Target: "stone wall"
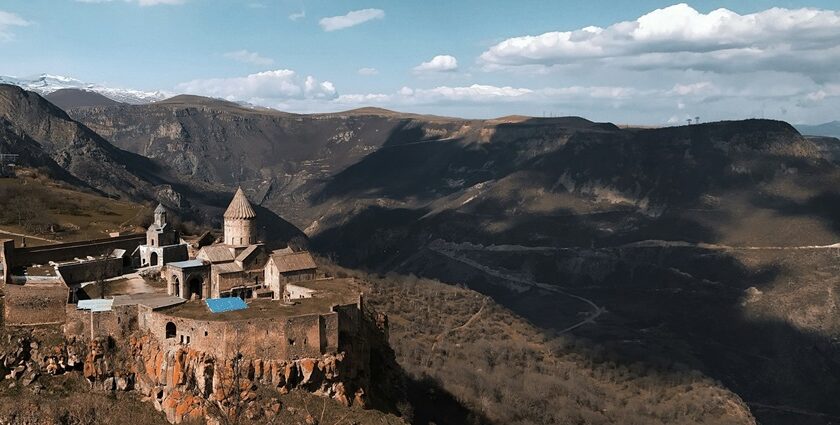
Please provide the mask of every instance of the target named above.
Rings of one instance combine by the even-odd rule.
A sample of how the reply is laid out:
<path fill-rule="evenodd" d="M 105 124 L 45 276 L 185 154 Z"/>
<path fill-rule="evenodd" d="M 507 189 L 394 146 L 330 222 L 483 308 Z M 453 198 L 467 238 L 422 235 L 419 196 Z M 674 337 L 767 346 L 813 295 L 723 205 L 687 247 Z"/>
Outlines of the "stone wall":
<path fill-rule="evenodd" d="M 63 323 L 66 317 L 65 308 L 69 295 L 68 289 L 61 281 L 49 284 L 30 284 L 24 285 L 6 284 L 4 288 L 4 317 L 6 326 L 20 326 L 53 323 Z"/>
<path fill-rule="evenodd" d="M 71 285 L 86 282 L 96 281 L 98 279 L 108 279 L 122 275 L 123 271 L 123 258 L 108 257 L 87 261 L 62 264 L 58 266 L 58 271 L 64 281 L 67 285 Z"/>
<path fill-rule="evenodd" d="M 347 322 L 340 325 L 340 314 L 336 312 L 277 318 L 262 318 L 249 320 L 231 321 L 196 320 L 169 315 L 162 311 L 153 311 L 144 307 L 139 307 L 138 322 L 139 329 L 147 330 L 163 344 L 170 346 L 183 345 L 224 359 L 238 352 L 244 355 L 279 360 L 313 357 L 340 350 L 340 327 L 351 339 L 353 333 L 358 331 L 357 317 L 345 311 L 343 315 Z M 166 338 L 166 330 L 168 322 L 175 326 L 176 334 L 174 338 Z M 357 306 L 353 304 L 342 308 L 348 311 L 353 309 Z"/>
<path fill-rule="evenodd" d="M 138 330 L 137 323 L 138 306 L 134 305 L 118 306 L 111 311 L 105 312 L 91 312 L 87 310 L 78 310 L 75 304 L 67 304 L 65 308 L 66 320 L 64 327 L 64 333 L 66 337 L 90 338 L 103 338 L 111 336 L 118 340 L 127 338 L 133 332 Z"/>
<path fill-rule="evenodd" d="M 132 253 L 139 246 L 145 242 L 145 234 L 135 234 L 102 239 L 26 248 L 15 248 L 12 267 L 33 264 L 46 264 L 52 261 L 72 260 L 77 257 L 98 256 L 111 252 L 115 249 L 122 249 Z"/>

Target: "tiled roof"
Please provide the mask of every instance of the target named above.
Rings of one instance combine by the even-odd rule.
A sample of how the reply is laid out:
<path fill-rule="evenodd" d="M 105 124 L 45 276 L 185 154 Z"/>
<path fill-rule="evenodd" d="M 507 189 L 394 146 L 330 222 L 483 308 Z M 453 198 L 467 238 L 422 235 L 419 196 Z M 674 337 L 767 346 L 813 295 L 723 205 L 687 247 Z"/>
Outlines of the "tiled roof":
<path fill-rule="evenodd" d="M 277 268 L 280 273 L 312 269 L 318 268 L 314 259 L 309 252 L 305 251 L 300 252 L 289 254 L 273 254 L 271 258 L 272 258 Z"/>
<path fill-rule="evenodd" d="M 211 272 L 215 274 L 223 274 L 240 272 L 244 271 L 242 267 L 235 263 L 224 263 L 220 264 L 215 264 L 211 266 Z"/>
<path fill-rule="evenodd" d="M 235 261 L 235 255 L 228 245 L 218 245 L 205 246 L 201 249 L 198 255 L 198 257 L 205 259 L 211 263 L 230 262 Z"/>
<path fill-rule="evenodd" d="M 251 219 L 256 217 L 256 214 L 250 203 L 241 188 L 238 189 L 224 215 L 224 219 Z"/>
<path fill-rule="evenodd" d="M 250 245 L 244 250 L 236 257 L 236 261 L 244 261 L 253 253 L 258 249 L 259 249 L 261 245 L 254 244 L 256 245 Z"/>

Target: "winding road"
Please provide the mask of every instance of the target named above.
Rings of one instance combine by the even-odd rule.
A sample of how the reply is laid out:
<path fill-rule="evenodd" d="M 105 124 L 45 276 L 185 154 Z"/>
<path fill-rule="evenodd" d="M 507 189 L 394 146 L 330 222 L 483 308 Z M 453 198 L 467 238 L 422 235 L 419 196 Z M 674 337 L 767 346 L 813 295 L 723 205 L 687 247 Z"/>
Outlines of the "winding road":
<path fill-rule="evenodd" d="M 580 301 L 588 305 L 591 309 L 586 318 L 565 328 L 558 331 L 558 334 L 566 333 L 571 331 L 586 324 L 592 323 L 607 310 L 603 307 L 599 306 L 592 300 L 566 291 L 557 286 L 538 282 L 528 279 L 509 275 L 469 259 L 457 255 L 453 252 L 455 245 L 444 243 L 433 243 L 428 246 L 430 250 L 446 257 L 477 269 L 491 276 L 554 293 Z"/>

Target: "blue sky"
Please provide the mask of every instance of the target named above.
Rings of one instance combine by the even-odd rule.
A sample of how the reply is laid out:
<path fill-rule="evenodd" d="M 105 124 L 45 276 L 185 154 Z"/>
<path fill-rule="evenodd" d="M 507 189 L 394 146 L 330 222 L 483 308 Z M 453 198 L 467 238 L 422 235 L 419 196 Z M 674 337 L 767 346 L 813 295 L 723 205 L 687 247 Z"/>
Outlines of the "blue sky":
<path fill-rule="evenodd" d="M 797 122 L 822 122 L 840 118 L 836 112 L 840 103 L 840 33 L 837 1 L 695 1 L 677 6 L 675 1 L 617 1 L 358 0 L 2 0 L 0 8 L 0 75 L 25 76 L 47 73 L 71 76 L 88 82 L 135 89 L 186 92 L 244 101 L 296 112 L 334 111 L 369 105 L 407 111 L 471 117 L 491 117 L 512 114 L 582 115 L 592 119 L 622 123 L 661 124 L 699 115 L 710 120 L 763 116 Z M 590 25 L 606 29 L 591 38 Z M 725 7 L 730 13 L 712 12 Z"/>

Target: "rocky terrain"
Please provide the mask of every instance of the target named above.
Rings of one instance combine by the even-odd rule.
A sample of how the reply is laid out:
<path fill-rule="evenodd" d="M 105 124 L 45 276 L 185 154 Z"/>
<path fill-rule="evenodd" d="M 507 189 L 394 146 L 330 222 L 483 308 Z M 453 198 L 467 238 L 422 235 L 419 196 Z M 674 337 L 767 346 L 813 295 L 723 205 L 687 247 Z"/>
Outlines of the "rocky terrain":
<path fill-rule="evenodd" d="M 529 322 L 536 331 L 509 335 L 511 340 L 533 343 L 537 335 L 584 342 L 561 346 L 583 363 L 570 363 L 567 369 L 541 369 L 556 357 L 535 363 L 516 362 L 507 377 L 537 367 L 547 378 L 546 385 L 592 388 L 573 373 L 591 362 L 631 369 L 625 390 L 673 394 L 691 387 L 700 401 L 682 400 L 698 409 L 670 406 L 660 398 L 638 399 L 639 404 L 663 410 L 644 419 L 715 423 L 724 416 L 736 423 L 791 424 L 824 424 L 840 418 L 833 396 L 840 388 L 840 351 L 835 311 L 837 242 L 840 237 L 840 149 L 833 138 L 805 137 L 787 123 L 765 120 L 723 122 L 659 129 L 622 128 L 579 118 L 506 117 L 494 120 L 467 120 L 366 109 L 323 115 L 296 115 L 188 95 L 146 105 L 68 105 L 69 117 L 118 151 L 150 162 L 138 179 L 168 186 L 174 194 L 192 202 L 194 210 L 218 208 L 219 198 L 241 184 L 254 202 L 304 229 L 315 249 L 345 266 L 386 274 L 410 287 L 412 274 L 472 288 Z M 435 394 L 451 394 L 450 416 L 475 422 L 530 423 L 576 417 L 587 423 L 630 423 L 618 413 L 587 419 L 596 406 L 621 413 L 611 402 L 622 379 L 605 373 L 600 393 L 587 395 L 584 409 L 565 403 L 560 418 L 542 419 L 515 409 L 509 417 L 492 407 L 503 398 L 508 406 L 527 405 L 514 396 L 483 393 L 467 384 L 481 378 L 462 379 L 439 371 L 453 368 L 457 345 L 434 361 L 402 352 L 397 359 L 421 381 L 430 375 Z M 22 117 L 9 115 L 21 150 L 31 149 L 36 161 L 38 134 Z M 96 181 L 49 154 L 49 159 L 73 177 L 106 192 Z M 499 340 L 474 351 L 498 354 L 504 343 Z M 573 394 L 557 388 L 558 407 Z M 428 308 L 417 317 L 446 319 Z M 668 415 L 688 411 L 697 412 L 693 420 Z M 445 420 L 418 415 L 417 423 Z M 464 325 L 480 306 L 475 307 L 458 325 Z M 432 334 L 429 349 L 441 347 Z M 402 346 L 417 354 L 425 348 Z M 393 304 L 397 312 L 409 307 Z"/>
<path fill-rule="evenodd" d="M 110 408 L 90 406 L 92 413 L 73 411 L 72 406 L 56 406 L 58 412 L 50 413 L 50 407 L 24 412 L 9 406 L 11 396 L 49 399 L 65 387 L 83 379 L 85 387 L 76 389 L 75 393 L 92 393 L 92 398 L 104 394 L 130 401 L 122 412 L 148 418 L 144 423 L 268 424 L 273 423 L 313 423 L 325 420 L 328 402 L 333 419 L 394 424 L 403 423 L 395 406 L 404 397 L 402 372 L 396 365 L 392 352 L 378 329 L 363 333 L 354 344 L 367 347 L 376 363 L 375 384 L 353 372 L 359 365 L 348 362 L 344 352 L 278 362 L 269 352 L 265 357 L 248 357 L 240 353 L 228 358 L 221 358 L 178 345 L 164 346 L 151 336 L 135 330 L 125 341 L 103 336 L 93 339 L 72 336 L 55 327 L 42 327 L 31 330 L 14 330 L 7 328 L 0 336 L 0 423 L 49 423 L 53 418 L 58 423 L 109 423 Z M 71 320 L 65 326 L 75 329 L 83 325 Z M 135 405 L 137 400 L 148 404 L 146 409 Z M 308 402 L 319 408 L 309 411 Z M 160 416 L 148 413 L 155 410 L 161 412 Z"/>

